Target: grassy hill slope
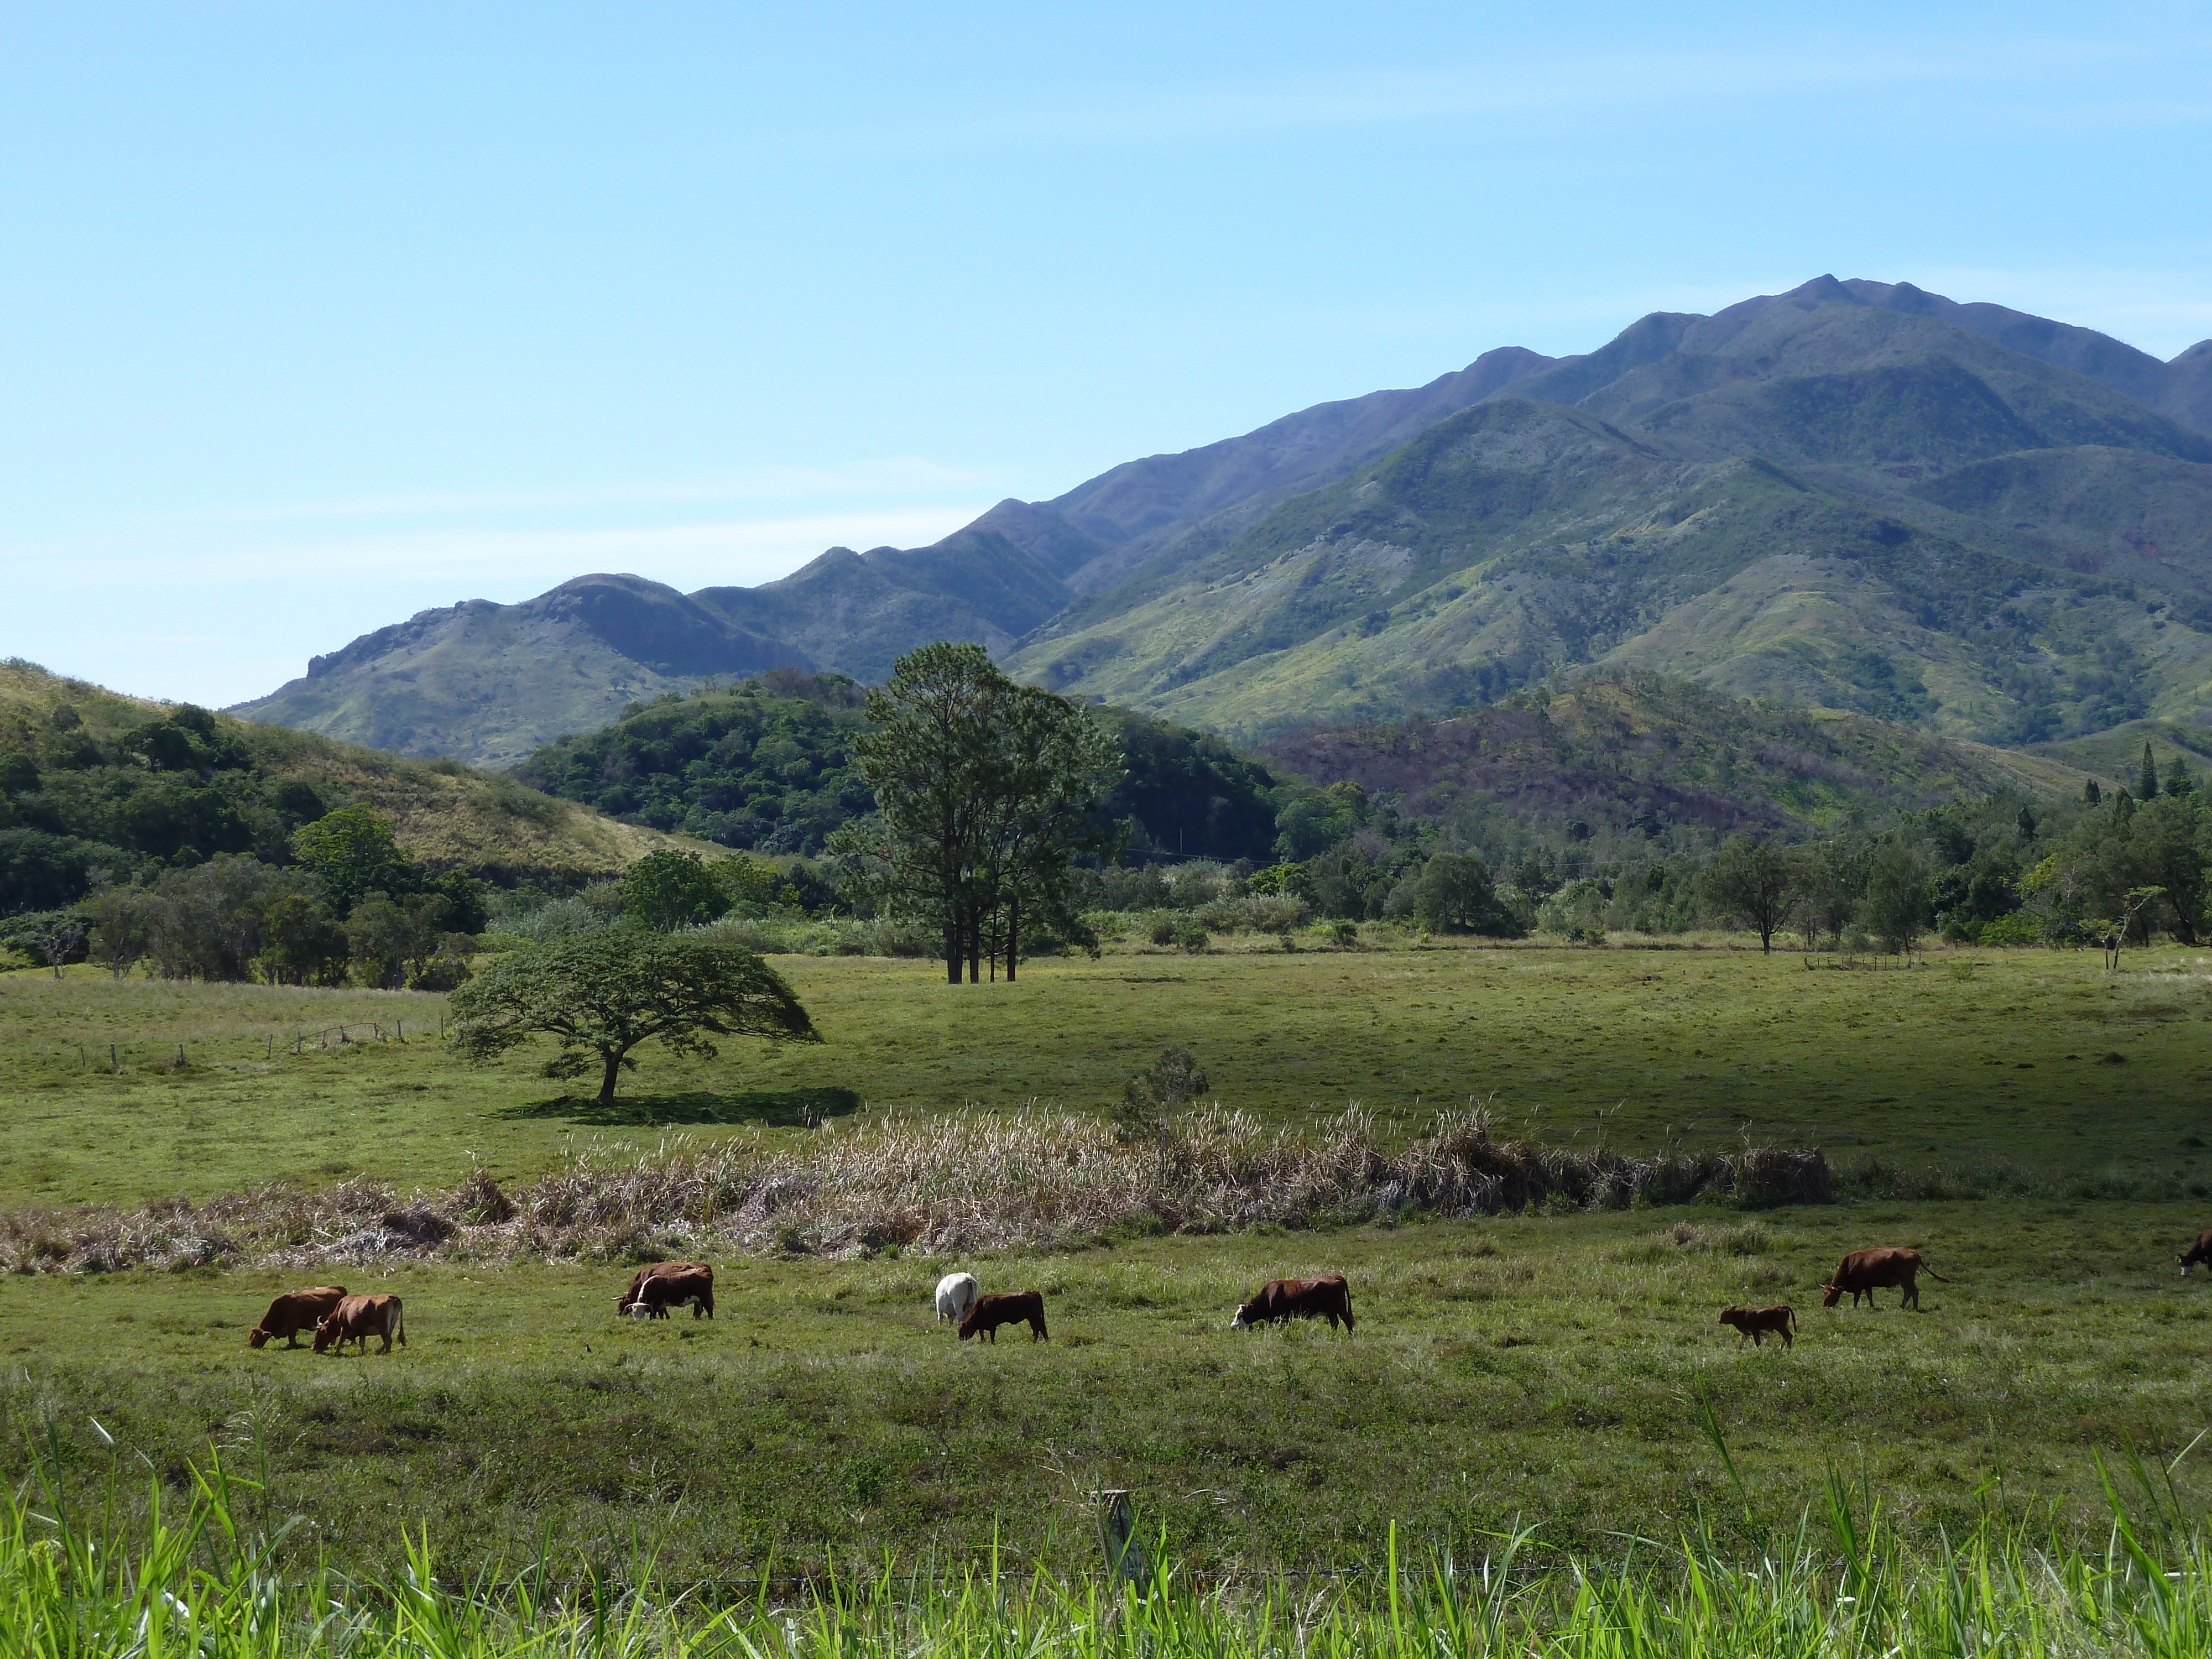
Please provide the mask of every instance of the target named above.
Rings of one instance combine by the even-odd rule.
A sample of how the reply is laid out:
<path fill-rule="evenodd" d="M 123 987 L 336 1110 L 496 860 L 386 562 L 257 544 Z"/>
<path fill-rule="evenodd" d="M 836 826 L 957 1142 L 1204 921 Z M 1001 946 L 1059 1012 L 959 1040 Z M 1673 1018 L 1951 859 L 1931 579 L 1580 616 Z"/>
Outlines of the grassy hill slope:
<path fill-rule="evenodd" d="M 411 761 L 309 733 L 122 696 L 15 660 L 0 665 L 0 833 L 14 831 L 101 848 L 95 860 L 119 875 L 136 866 L 191 861 L 228 851 L 279 857 L 292 829 L 341 805 L 366 804 L 393 821 L 400 844 L 430 870 L 463 869 L 495 881 L 535 880 L 562 884 L 617 872 L 668 838 L 450 761 Z"/>
<path fill-rule="evenodd" d="M 1662 669 L 1740 695 L 1854 710 L 1985 742 L 2033 743 L 2104 729 L 2150 713 L 2189 720 L 2212 710 L 2212 440 L 2102 383 L 1931 317 L 1868 306 L 1817 284 L 1738 316 L 1648 320 L 1602 353 L 1540 369 L 1340 481 L 1291 500 L 1203 557 L 1162 557 L 1038 631 L 1011 663 L 1042 682 L 1253 738 L 1303 726 L 1439 710 L 1598 662 Z"/>
<path fill-rule="evenodd" d="M 1310 730 L 1278 738 L 1261 750 L 1270 765 L 1316 783 L 1354 783 L 1370 795 L 1393 797 L 1408 817 L 1451 820 L 1497 814 L 1546 824 L 1578 819 L 1602 832 L 1640 829 L 1653 837 L 1675 823 L 1723 831 L 1748 828 L 1800 834 L 1881 821 L 1964 797 L 2014 794 L 2051 799 L 2078 798 L 2088 773 L 2057 757 L 2026 755 L 1959 741 L 1842 710 L 1803 711 L 1725 699 L 1695 684 L 1639 673 L 1611 673 L 1559 690 L 1536 690 L 1453 718 Z"/>

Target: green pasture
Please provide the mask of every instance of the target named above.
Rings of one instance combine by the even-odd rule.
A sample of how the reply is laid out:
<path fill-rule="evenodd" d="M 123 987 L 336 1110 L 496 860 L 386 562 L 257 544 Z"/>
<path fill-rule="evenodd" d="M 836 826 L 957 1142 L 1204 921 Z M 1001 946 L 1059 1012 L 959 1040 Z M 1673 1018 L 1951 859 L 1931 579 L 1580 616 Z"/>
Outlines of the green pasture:
<path fill-rule="evenodd" d="M 1743 950 L 1401 949 L 1121 954 L 1026 963 L 1018 983 L 948 988 L 933 963 L 879 958 L 778 957 L 827 1041 L 780 1051 L 738 1041 L 712 1062 L 684 1062 L 648 1045 L 611 1111 L 541 1078 L 532 1054 L 471 1070 L 436 1042 L 443 999 L 426 994 L 112 980 L 92 969 L 0 975 L 0 1207 L 210 1195 L 282 1176 L 319 1183 L 364 1173 L 407 1187 L 451 1185 L 477 1158 L 504 1177 L 530 1176 L 587 1142 L 656 1144 L 671 1133 L 783 1133 L 853 1110 L 1014 1109 L 1030 1102 L 1107 1110 L 1130 1074 L 1171 1043 L 1192 1048 L 1221 1102 L 1271 1121 L 1313 1123 L 1356 1102 L 1410 1133 L 1437 1107 L 1485 1100 L 1510 1130 L 1558 1145 L 1765 1142 L 1826 1146 L 1840 1166 L 1872 1153 L 1911 1168 L 2005 1161 L 2040 1171 L 2212 1179 L 2203 1106 L 2212 1072 L 2212 953 L 2172 947 L 2128 954 L 2121 972 L 2106 973 L 2096 953 L 2027 950 L 1942 954 L 1907 969 Z"/>
<path fill-rule="evenodd" d="M 2170 1461 L 2212 1417 L 2212 1281 L 2180 1279 L 2172 1259 L 2202 1206 L 1986 1203 L 1839 1205 L 1750 1217 L 1702 1209 L 1127 1243 L 1112 1249 L 968 1261 L 987 1286 L 1045 1291 L 1053 1341 L 1009 1327 L 995 1346 L 958 1343 L 929 1304 L 940 1260 L 721 1261 L 719 1318 L 641 1323 L 614 1316 L 623 1267 L 483 1267 L 12 1279 L 0 1284 L 0 1479 L 22 1478 L 49 1421 L 78 1480 L 107 1466 L 94 1421 L 116 1440 L 135 1492 L 148 1467 L 173 1486 L 217 1442 L 233 1468 L 268 1482 L 262 1512 L 310 1519 L 288 1546 L 295 1566 L 325 1550 L 354 1571 L 396 1566 L 403 1525 L 426 1526 L 449 1565 L 526 1564 L 542 1543 L 618 1569 L 649 1542 L 673 1583 L 878 1560 L 975 1562 L 998 1540 L 1009 1566 L 1082 1567 L 1096 1551 L 1085 1492 L 1124 1486 L 1188 1567 L 1372 1567 L 1394 1519 L 1408 1548 L 1479 1559 L 1518 1519 L 1553 1545 L 1618 1558 L 1632 1535 L 1671 1541 L 1702 1512 L 1737 1547 L 1818 1503 L 1828 1467 L 1866 1480 L 1908 1537 L 1961 1536 L 1984 1513 L 2094 1539 L 2106 1520 L 2093 1455 L 2130 1448 Z M 410 1345 L 385 1358 L 247 1349 L 244 1335 L 276 1289 L 325 1277 L 404 1297 Z M 1915 1243 L 1952 1283 L 1923 1282 L 1924 1311 L 1819 1310 L 1815 1286 L 1849 1247 Z M 1321 1270 L 1346 1273 L 1359 1328 L 1230 1331 L 1233 1306 L 1265 1277 Z M 1715 1314 L 1736 1301 L 1794 1303 L 1803 1327 L 1795 1350 L 1741 1348 Z M 1711 1401 L 1751 1500 L 1752 1518 L 1701 1422 L 1700 1390 Z"/>

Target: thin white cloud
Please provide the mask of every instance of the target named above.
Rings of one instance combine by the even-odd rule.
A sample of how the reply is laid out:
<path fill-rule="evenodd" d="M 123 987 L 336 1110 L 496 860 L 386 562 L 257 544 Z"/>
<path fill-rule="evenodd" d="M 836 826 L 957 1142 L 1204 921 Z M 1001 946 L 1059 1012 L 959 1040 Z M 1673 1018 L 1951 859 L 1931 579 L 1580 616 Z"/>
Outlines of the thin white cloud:
<path fill-rule="evenodd" d="M 1826 92 L 1958 87 L 2058 88 L 2057 106 L 2071 105 L 2087 75 L 2171 73 L 2212 58 L 2212 31 L 2171 32 L 2154 47 L 2140 43 L 2059 35 L 2008 40 L 1924 34 L 1870 45 L 1845 34 L 1810 32 L 1766 50 L 1662 50 L 1501 57 L 1481 64 L 1417 70 L 1348 70 L 1340 74 L 1074 95 L 1046 105 L 1004 104 L 967 122 L 933 120 L 924 132 L 899 132 L 901 142 L 1021 138 L 1146 143 L 1269 134 L 1291 130 L 1484 119 L 1564 111 L 1645 113 L 1655 106 L 1737 106 L 1799 100 Z M 2199 125 L 2212 118 L 2212 98 L 2146 94 L 2125 100 L 2126 119 L 2134 125 Z M 2020 105 L 2023 116 L 2048 119 L 2054 100 L 2042 96 Z"/>
<path fill-rule="evenodd" d="M 587 509 L 601 507 L 678 506 L 830 497 L 865 497 L 943 492 L 970 497 L 992 485 L 993 475 L 978 470 L 948 467 L 915 457 L 902 458 L 837 469 L 815 469 L 785 466 L 754 468 L 684 479 L 646 480 L 572 487 L 387 493 L 313 501 L 251 504 L 210 509 L 187 517 L 204 521 L 240 523 Z"/>
<path fill-rule="evenodd" d="M 680 586 L 757 584 L 788 574 L 831 546 L 924 545 L 969 522 L 988 504 L 972 501 L 952 507 L 908 507 L 881 511 L 597 529 L 433 528 L 398 533 L 285 540 L 264 546 L 197 545 L 112 550 L 94 562 L 56 548 L 27 552 L 19 560 L 21 591 L 58 592 L 131 585 L 181 590 L 240 584 L 298 581 L 307 572 L 318 582 L 357 579 L 445 582 L 457 601 L 481 588 L 513 592 L 519 581 L 535 592 L 590 571 L 624 571 Z"/>

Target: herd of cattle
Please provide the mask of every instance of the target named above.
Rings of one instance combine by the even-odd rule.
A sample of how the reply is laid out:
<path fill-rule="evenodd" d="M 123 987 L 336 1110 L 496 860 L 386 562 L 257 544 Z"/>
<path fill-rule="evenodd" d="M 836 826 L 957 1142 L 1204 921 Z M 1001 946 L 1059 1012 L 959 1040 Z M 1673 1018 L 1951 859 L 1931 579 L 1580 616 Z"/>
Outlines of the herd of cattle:
<path fill-rule="evenodd" d="M 277 1336 L 296 1349 L 300 1333 L 312 1330 L 316 1354 L 354 1342 L 365 1355 L 370 1336 L 381 1337 L 380 1354 L 406 1345 L 401 1298 L 394 1294 L 350 1296 L 343 1286 L 320 1286 L 277 1296 L 247 1339 L 256 1350 Z M 959 1271 L 940 1279 L 933 1293 L 938 1321 L 955 1323 L 960 1340 L 980 1336 L 994 1343 L 999 1327 L 1027 1322 L 1035 1341 L 1049 1340 L 1042 1295 L 1036 1291 L 981 1293 L 974 1274 Z M 1336 1276 L 1270 1281 L 1237 1309 L 1230 1327 L 1240 1330 L 1294 1319 L 1323 1318 L 1350 1334 L 1355 1326 L 1346 1278 Z M 1877 1288 L 1899 1288 L 1899 1306 L 1920 1307 L 1917 1280 L 1922 1272 L 1944 1284 L 1916 1249 L 1882 1246 L 1845 1255 L 1822 1293 L 1822 1307 L 1833 1309 L 1845 1294 L 1872 1305 Z M 714 1271 L 706 1262 L 654 1263 L 639 1269 L 617 1302 L 617 1314 L 635 1318 L 667 1318 L 671 1308 L 690 1306 L 694 1319 L 714 1316 Z M 1738 1347 L 1747 1338 L 1757 1346 L 1771 1334 L 1790 1347 L 1797 1321 L 1790 1306 L 1780 1304 L 1759 1310 L 1732 1305 L 1722 1310 L 1717 1322 L 1739 1330 Z M 2177 1257 L 2183 1276 L 2200 1262 L 2212 1271 L 2212 1229 L 2207 1229 Z"/>

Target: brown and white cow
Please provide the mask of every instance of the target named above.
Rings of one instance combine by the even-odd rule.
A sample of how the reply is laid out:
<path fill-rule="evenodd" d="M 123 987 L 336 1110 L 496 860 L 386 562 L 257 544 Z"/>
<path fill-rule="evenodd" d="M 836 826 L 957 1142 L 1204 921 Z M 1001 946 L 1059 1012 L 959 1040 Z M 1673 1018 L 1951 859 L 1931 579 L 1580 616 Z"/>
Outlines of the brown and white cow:
<path fill-rule="evenodd" d="M 1834 1308 L 1845 1292 L 1850 1293 L 1855 1309 L 1863 1295 L 1872 1307 L 1876 1288 L 1896 1286 L 1901 1289 L 1899 1306 L 1920 1307 L 1916 1276 L 1923 1270 L 1940 1283 L 1952 1282 L 1928 1267 L 1917 1249 L 1893 1247 L 1879 1247 L 1853 1252 L 1844 1257 L 1831 1281 L 1823 1287 L 1823 1308 Z"/>
<path fill-rule="evenodd" d="M 1793 1332 L 1796 1326 L 1792 1309 L 1785 1304 L 1760 1309 L 1732 1305 L 1722 1310 L 1717 1322 L 1739 1329 L 1739 1348 L 1747 1335 L 1756 1346 L 1763 1346 L 1763 1335 L 1771 1334 L 1779 1336 L 1786 1348 L 1793 1346 Z"/>
<path fill-rule="evenodd" d="M 298 1348 L 297 1334 L 302 1331 L 312 1332 L 322 1318 L 327 1316 L 348 1293 L 343 1286 L 317 1286 L 306 1291 L 280 1294 L 272 1301 L 259 1324 L 249 1332 L 249 1346 L 258 1350 L 274 1337 L 285 1337 L 287 1348 Z"/>
<path fill-rule="evenodd" d="M 703 1264 L 681 1264 L 680 1271 L 654 1271 L 636 1285 L 635 1298 L 628 1310 L 633 1317 L 667 1318 L 669 1308 L 690 1304 L 695 1318 L 714 1316 L 714 1308 L 713 1269 Z"/>
<path fill-rule="evenodd" d="M 365 1296 L 347 1296 L 318 1324 L 313 1350 L 319 1354 L 335 1343 L 335 1351 L 342 1354 L 346 1342 L 357 1341 L 362 1354 L 367 1355 L 368 1337 L 381 1336 L 380 1353 L 390 1353 L 395 1337 L 402 1346 L 406 1346 L 401 1298 L 395 1294 L 381 1293 Z"/>
<path fill-rule="evenodd" d="M 1340 1322 L 1347 1334 L 1354 1328 L 1354 1318 L 1349 1304 L 1347 1283 L 1341 1275 L 1305 1279 L 1285 1279 L 1266 1283 L 1254 1298 L 1240 1307 L 1232 1321 L 1231 1329 L 1246 1329 L 1262 1324 L 1302 1318 L 1326 1317 L 1334 1329 Z"/>
<path fill-rule="evenodd" d="M 957 1328 L 961 1341 L 980 1334 L 994 1343 L 996 1329 L 1003 1324 L 1026 1321 L 1032 1330 L 1032 1342 L 1048 1340 L 1042 1293 L 1033 1291 L 987 1294 L 980 1297 Z"/>
<path fill-rule="evenodd" d="M 676 1261 L 648 1264 L 638 1269 L 625 1292 L 617 1298 L 617 1315 L 629 1314 L 640 1303 L 644 1285 L 651 1278 L 670 1274 L 705 1273 L 711 1283 L 712 1269 L 707 1264 L 693 1261 Z"/>
<path fill-rule="evenodd" d="M 2203 1231 L 2178 1258 L 2183 1277 L 2186 1277 L 2191 1266 L 2200 1263 L 2208 1264 L 2208 1270 L 2212 1270 L 2212 1228 Z"/>

